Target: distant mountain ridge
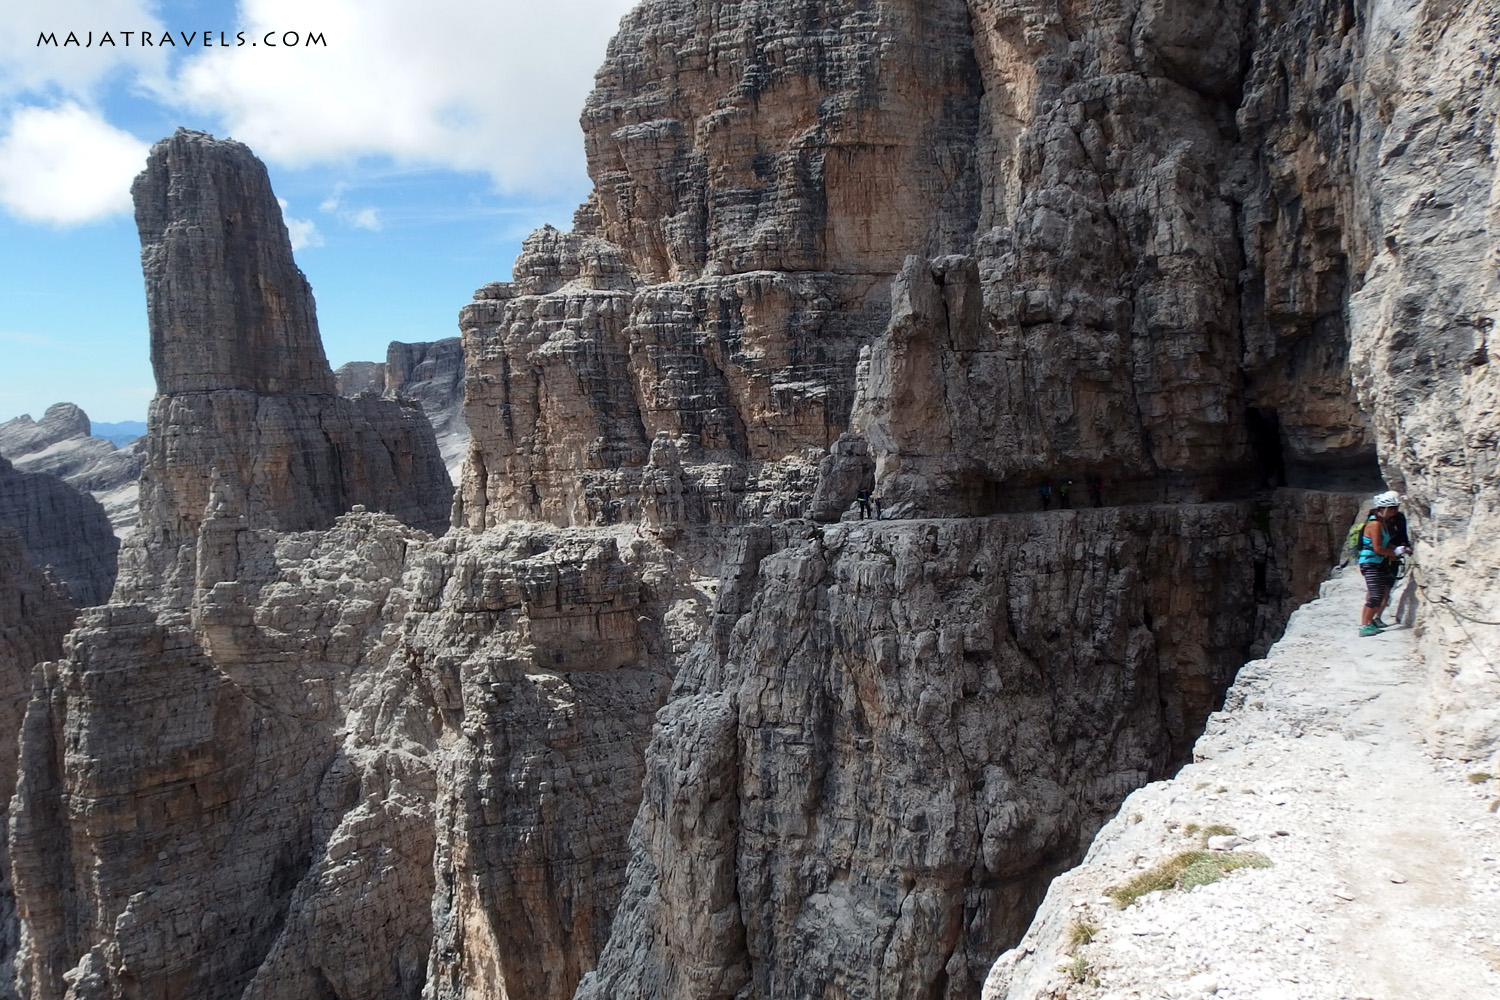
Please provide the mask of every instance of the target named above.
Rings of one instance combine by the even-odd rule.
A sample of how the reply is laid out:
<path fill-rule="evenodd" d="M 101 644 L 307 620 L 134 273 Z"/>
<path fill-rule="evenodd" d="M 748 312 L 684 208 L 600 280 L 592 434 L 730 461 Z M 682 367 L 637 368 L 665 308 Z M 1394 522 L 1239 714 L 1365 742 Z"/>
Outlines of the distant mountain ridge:
<path fill-rule="evenodd" d="M 146 423 L 142 420 L 128 420 L 116 422 L 91 421 L 91 436 L 109 441 L 118 448 L 122 448 L 146 433 Z"/>

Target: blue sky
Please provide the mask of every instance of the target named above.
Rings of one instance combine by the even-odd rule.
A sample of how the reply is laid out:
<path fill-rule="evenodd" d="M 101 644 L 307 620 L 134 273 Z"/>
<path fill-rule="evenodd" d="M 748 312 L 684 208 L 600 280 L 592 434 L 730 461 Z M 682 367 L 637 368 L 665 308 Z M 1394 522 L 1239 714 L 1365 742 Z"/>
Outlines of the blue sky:
<path fill-rule="evenodd" d="M 322 336 L 331 363 L 383 359 L 387 342 L 456 336 L 456 311 L 487 281 L 508 277 L 522 238 L 544 222 L 565 228 L 588 190 L 577 118 L 608 39 L 633 0 L 557 0 L 545 5 L 517 0 L 170 0 L 7 0 L 0 13 L 0 420 L 71 400 L 101 422 L 143 418 L 152 393 L 138 244 L 127 192 L 150 144 L 181 125 L 243 140 L 265 160 L 317 301 Z M 327 44 L 268 47 L 247 44 L 271 32 L 319 33 Z M 142 46 L 140 31 L 172 31 L 178 47 Z M 201 46 L 204 30 L 232 42 L 244 30 L 247 45 Z M 190 49 L 179 39 L 199 32 Z"/>

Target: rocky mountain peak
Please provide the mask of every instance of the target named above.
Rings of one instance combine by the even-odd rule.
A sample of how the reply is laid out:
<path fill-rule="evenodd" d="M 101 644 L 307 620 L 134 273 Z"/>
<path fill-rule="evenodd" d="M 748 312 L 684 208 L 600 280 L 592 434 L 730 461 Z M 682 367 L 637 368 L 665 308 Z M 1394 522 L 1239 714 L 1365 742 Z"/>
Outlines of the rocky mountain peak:
<path fill-rule="evenodd" d="M 293 260 L 291 242 L 264 166 L 245 145 L 182 128 L 152 148 L 146 168 L 132 186 L 141 241 L 151 335 L 151 353 L 158 389 L 161 394 L 232 389 L 261 392 L 335 394 L 334 381 L 320 341 L 310 285 Z"/>
<path fill-rule="evenodd" d="M 319 337 L 311 289 L 293 259 L 290 241 L 264 166 L 243 144 L 182 129 L 153 147 L 146 169 L 133 186 L 146 282 L 152 358 L 159 392 L 150 409 L 139 506 L 142 527 L 128 556 L 121 597 L 180 607 L 188 604 L 198 572 L 198 533 L 213 489 L 235 498 L 247 528 L 283 531 L 322 529 L 356 505 L 393 515 L 408 525 L 439 531 L 446 527 L 453 488 L 429 425 L 418 407 L 375 397 L 340 398 Z"/>

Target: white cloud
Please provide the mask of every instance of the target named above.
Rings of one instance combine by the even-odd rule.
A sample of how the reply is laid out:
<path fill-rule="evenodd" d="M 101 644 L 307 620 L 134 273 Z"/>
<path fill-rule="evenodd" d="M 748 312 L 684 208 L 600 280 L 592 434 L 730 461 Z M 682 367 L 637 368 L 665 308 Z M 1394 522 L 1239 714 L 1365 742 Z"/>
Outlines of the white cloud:
<path fill-rule="evenodd" d="M 383 227 L 378 210 L 372 206 L 356 209 L 345 204 L 342 196 L 346 186 L 341 182 L 336 184 L 333 191 L 319 205 L 320 211 L 334 215 L 347 225 L 372 231 L 380 231 Z"/>
<path fill-rule="evenodd" d="M 398 168 L 434 168 L 487 173 L 501 192 L 547 198 L 575 192 L 583 180 L 582 140 L 576 122 L 607 43 L 632 0 L 426 0 L 239 0 L 236 20 L 224 9 L 192 7 L 163 0 L 0 0 L 0 177 L 0 208 L 28 220 L 70 225 L 129 210 L 128 184 L 143 162 L 146 144 L 107 122 L 100 110 L 103 94 L 129 91 L 191 116 L 195 125 L 240 138 L 267 160 L 286 166 L 335 166 L 366 156 L 389 157 Z M 247 41 L 263 42 L 267 32 L 317 34 L 327 43 L 308 47 L 253 45 L 172 50 L 121 44 L 123 31 L 160 33 L 168 27 L 244 31 Z M 344 225 L 378 231 L 386 221 L 373 206 L 345 204 L 336 189 L 331 209 Z M 39 34 L 95 33 L 91 48 L 36 45 Z M 303 245 L 318 245 L 316 226 L 301 219 Z M 98 46 L 105 30 L 112 32 L 116 46 Z"/>
<path fill-rule="evenodd" d="M 247 39 L 262 40 L 267 31 L 322 35 L 327 47 L 249 46 L 193 54 L 178 79 L 176 96 L 187 105 L 223 116 L 230 133 L 269 159 L 295 165 L 384 154 L 403 164 L 489 172 L 500 189 L 544 192 L 577 183 L 582 163 L 578 117 L 608 40 L 633 0 L 435 0 L 417 5 L 407 0 L 241 0 Z"/>
<path fill-rule="evenodd" d="M 130 208 L 129 188 L 133 179 L 144 167 L 148 146 L 128 133 L 110 126 L 101 116 L 70 101 L 54 108 L 28 107 L 15 111 L 0 145 L 0 204 L 20 219 L 70 225 L 98 219 Z"/>
<path fill-rule="evenodd" d="M 277 201 L 282 211 L 284 223 L 288 231 L 292 249 L 296 251 L 305 247 L 315 247 L 324 245 L 324 240 L 315 223 L 310 220 L 294 218 L 286 214 L 289 206 L 286 200 L 278 197 Z"/>
<path fill-rule="evenodd" d="M 126 45 L 121 31 L 159 33 L 164 27 L 154 12 L 157 4 L 148 0 L 7 0 L 0 4 L 0 98 L 8 98 L 27 91 L 49 100 L 71 98 L 85 101 L 100 84 L 122 72 L 155 79 L 165 70 L 167 50 L 142 46 L 136 33 Z M 92 30 L 95 44 L 87 47 L 61 46 L 70 30 L 76 33 L 82 45 Z M 37 44 L 43 32 L 56 37 L 59 45 Z M 100 45 L 104 31 L 110 32 L 112 45 Z"/>

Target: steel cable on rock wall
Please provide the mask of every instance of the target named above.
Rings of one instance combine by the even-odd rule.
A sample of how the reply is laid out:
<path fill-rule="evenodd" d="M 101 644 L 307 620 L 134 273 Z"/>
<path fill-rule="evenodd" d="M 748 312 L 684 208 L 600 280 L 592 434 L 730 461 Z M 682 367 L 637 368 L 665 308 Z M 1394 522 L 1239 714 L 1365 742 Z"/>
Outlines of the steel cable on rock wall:
<path fill-rule="evenodd" d="M 1398 575 L 1410 575 L 1411 581 L 1408 585 L 1408 593 L 1413 585 L 1431 604 L 1443 607 L 1453 615 L 1456 623 L 1480 658 L 1493 673 L 1500 678 L 1500 671 L 1466 627 L 1465 622 L 1489 626 L 1500 626 L 1500 622 L 1479 619 L 1459 611 L 1457 605 L 1445 594 L 1433 595 L 1426 585 L 1420 582 L 1415 559 L 1410 559 L 1410 566 L 1406 566 L 1407 560 L 1403 560 L 1403 567 Z M 1398 605 L 1397 620 L 1401 618 L 1400 605 Z"/>

